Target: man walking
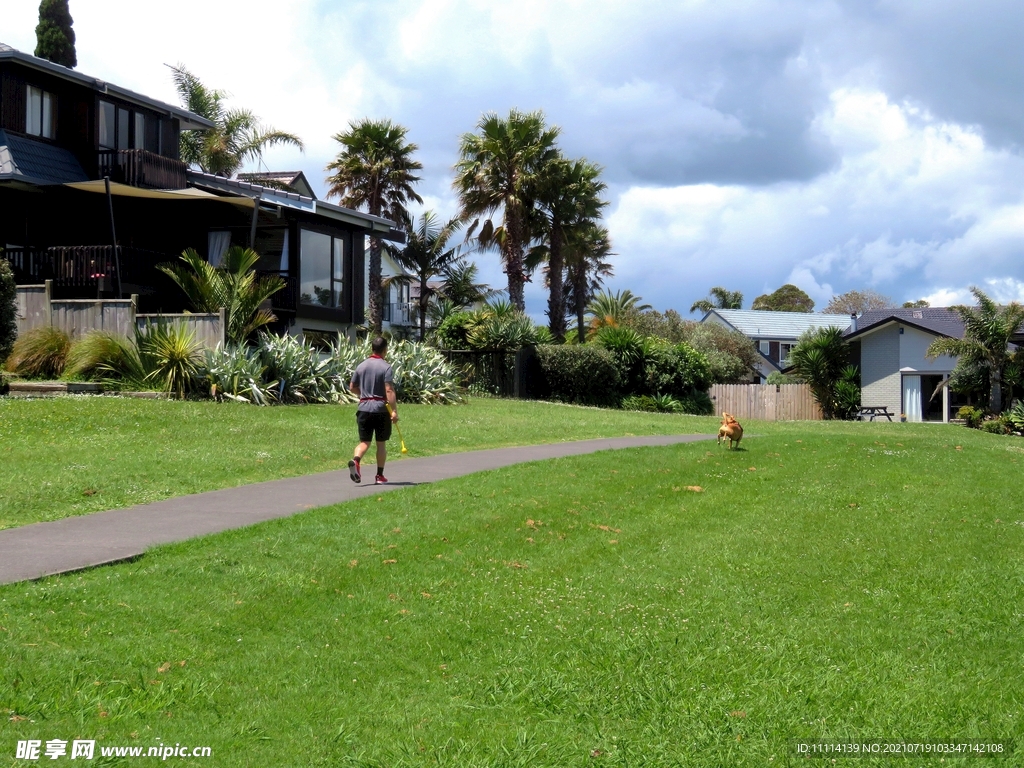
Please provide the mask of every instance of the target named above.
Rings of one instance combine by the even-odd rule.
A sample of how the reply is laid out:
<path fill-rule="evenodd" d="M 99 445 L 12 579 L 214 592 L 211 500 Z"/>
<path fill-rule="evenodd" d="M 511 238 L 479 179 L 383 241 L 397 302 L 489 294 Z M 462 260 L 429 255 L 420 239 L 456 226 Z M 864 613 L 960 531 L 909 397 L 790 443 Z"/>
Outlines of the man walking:
<path fill-rule="evenodd" d="M 359 442 L 354 451 L 354 458 L 348 462 L 351 480 L 357 483 L 361 482 L 361 459 L 368 449 L 372 440 L 376 438 L 376 461 L 377 465 L 375 484 L 386 484 L 387 480 L 383 473 L 387 452 L 386 442 L 390 439 L 393 424 L 398 422 L 397 400 L 393 382 L 392 366 L 386 361 L 387 341 L 382 337 L 377 337 L 370 343 L 373 354 L 356 368 L 349 386 L 350 391 L 360 397 L 356 414 Z"/>

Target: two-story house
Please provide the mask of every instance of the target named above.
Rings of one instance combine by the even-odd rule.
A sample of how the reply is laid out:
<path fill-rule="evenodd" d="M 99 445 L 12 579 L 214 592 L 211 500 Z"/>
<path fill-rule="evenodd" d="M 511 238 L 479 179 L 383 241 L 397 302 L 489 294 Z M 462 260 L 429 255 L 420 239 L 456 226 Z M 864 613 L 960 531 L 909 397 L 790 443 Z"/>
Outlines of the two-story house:
<path fill-rule="evenodd" d="M 212 128 L 212 123 L 198 115 L 0 44 L 0 246 L 21 285 L 52 280 L 56 297 L 85 298 L 138 295 L 140 312 L 176 312 L 187 308 L 184 294 L 154 266 L 175 259 L 186 248 L 193 248 L 216 265 L 229 245 L 249 245 L 262 255 L 259 270 L 283 276 L 287 287 L 272 299 L 279 330 L 293 333 L 346 331 L 365 321 L 365 235 L 402 240 L 391 221 L 317 200 L 310 189 L 282 184 L 228 179 L 191 170 L 179 158 L 180 132 Z"/>
<path fill-rule="evenodd" d="M 850 324 L 851 316 L 834 314 L 749 310 L 711 309 L 700 322 L 716 323 L 744 334 L 753 341 L 761 356 L 757 370 L 753 376 L 755 383 L 763 383 L 772 372 L 779 372 L 786 367 L 788 356 L 801 335 L 810 330 L 827 327 L 838 327 L 845 330 Z"/>

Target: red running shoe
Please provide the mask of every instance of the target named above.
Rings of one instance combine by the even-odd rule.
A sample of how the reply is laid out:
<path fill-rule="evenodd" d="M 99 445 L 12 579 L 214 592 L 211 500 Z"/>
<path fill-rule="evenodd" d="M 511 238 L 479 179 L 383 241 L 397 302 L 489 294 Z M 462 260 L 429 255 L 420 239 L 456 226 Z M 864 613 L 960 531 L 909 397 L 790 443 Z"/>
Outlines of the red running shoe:
<path fill-rule="evenodd" d="M 378 473 L 375 477 L 375 484 L 387 484 L 388 482 L 387 478 L 382 474 Z"/>
<path fill-rule="evenodd" d="M 356 483 L 361 483 L 361 476 L 359 463 L 354 459 L 348 462 L 348 466 L 351 480 Z"/>

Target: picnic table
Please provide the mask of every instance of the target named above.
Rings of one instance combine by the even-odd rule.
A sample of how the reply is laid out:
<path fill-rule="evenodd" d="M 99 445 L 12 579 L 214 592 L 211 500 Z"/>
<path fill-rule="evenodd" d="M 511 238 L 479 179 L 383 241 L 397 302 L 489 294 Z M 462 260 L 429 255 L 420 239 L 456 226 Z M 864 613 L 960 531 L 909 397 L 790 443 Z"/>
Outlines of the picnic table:
<path fill-rule="evenodd" d="M 861 406 L 858 416 L 859 419 L 864 420 L 864 417 L 869 417 L 868 421 L 874 421 L 876 416 L 885 416 L 891 423 L 893 414 L 887 410 L 887 406 Z"/>

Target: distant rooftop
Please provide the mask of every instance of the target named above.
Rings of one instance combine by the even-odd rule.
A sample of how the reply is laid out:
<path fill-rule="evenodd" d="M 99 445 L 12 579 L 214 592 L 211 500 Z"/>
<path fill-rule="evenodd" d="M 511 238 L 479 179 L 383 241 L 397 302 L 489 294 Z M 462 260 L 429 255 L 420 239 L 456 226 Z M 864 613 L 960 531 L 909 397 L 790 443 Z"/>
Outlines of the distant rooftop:
<path fill-rule="evenodd" d="M 710 315 L 715 314 L 738 331 L 751 338 L 796 339 L 812 328 L 836 327 L 845 329 L 852 323 L 849 315 L 837 314 L 742 310 L 713 309 L 705 315 L 701 322 L 707 321 Z"/>
<path fill-rule="evenodd" d="M 844 335 L 848 337 L 860 336 L 888 322 L 894 321 L 953 338 L 962 338 L 964 334 L 964 326 L 958 315 L 950 309 L 942 307 L 929 307 L 925 308 L 895 308 L 879 310 L 871 310 L 864 313 L 857 319 L 857 330 L 849 328 Z"/>
<path fill-rule="evenodd" d="M 236 176 L 239 180 L 260 185 L 271 188 L 287 190 L 312 199 L 316 199 L 315 192 L 302 171 L 267 171 L 265 172 L 241 173 Z"/>

